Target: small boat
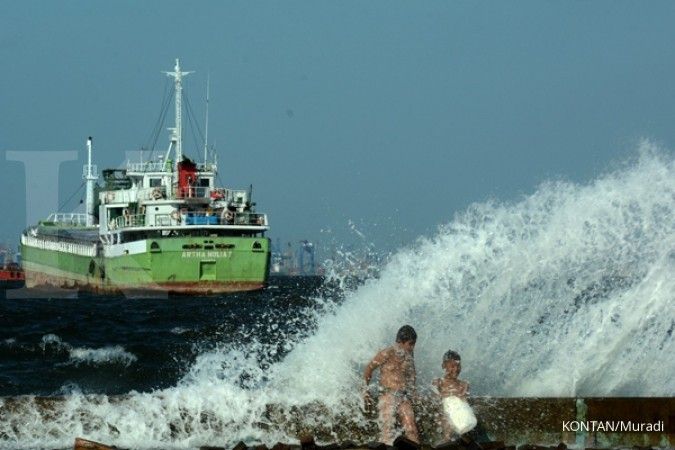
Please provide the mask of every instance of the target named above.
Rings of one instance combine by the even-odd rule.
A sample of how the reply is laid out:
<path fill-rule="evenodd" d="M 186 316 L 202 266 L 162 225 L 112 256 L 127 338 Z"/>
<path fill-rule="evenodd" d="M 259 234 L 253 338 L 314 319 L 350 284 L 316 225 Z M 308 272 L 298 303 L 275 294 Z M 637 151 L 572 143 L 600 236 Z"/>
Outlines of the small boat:
<path fill-rule="evenodd" d="M 24 287 L 25 281 L 24 273 L 20 266 L 13 259 L 10 252 L 6 249 L 0 249 L 0 291 L 8 289 L 15 289 Z"/>

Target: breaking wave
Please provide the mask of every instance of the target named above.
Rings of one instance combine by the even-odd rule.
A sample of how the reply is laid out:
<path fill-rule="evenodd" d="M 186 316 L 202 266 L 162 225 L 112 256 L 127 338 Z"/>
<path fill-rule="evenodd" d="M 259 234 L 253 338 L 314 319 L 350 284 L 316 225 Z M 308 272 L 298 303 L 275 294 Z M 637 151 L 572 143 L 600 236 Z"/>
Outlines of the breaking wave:
<path fill-rule="evenodd" d="M 328 437 L 374 439 L 373 429 L 358 411 L 362 368 L 377 350 L 391 343 L 399 326 L 408 322 L 419 331 L 415 357 L 421 389 L 440 373 L 440 356 L 450 347 L 463 355 L 464 377 L 471 383 L 473 395 L 510 396 L 675 396 L 675 346 L 672 334 L 675 327 L 675 163 L 671 154 L 644 142 L 636 160 L 585 185 L 556 181 L 543 184 L 531 195 L 510 203 L 486 202 L 473 205 L 435 233 L 396 253 L 374 278 L 346 295 L 338 307 L 330 303 L 297 316 L 262 315 L 258 327 L 275 339 L 238 339 L 224 334 L 222 345 L 203 351 L 175 387 L 148 393 L 131 393 L 121 397 L 70 395 L 62 399 L 10 398 L 0 404 L 0 447 L 70 447 L 75 435 L 132 448 L 193 448 L 202 445 L 230 445 L 238 441 L 271 443 L 294 440 L 302 430 L 321 431 Z M 307 333 L 297 332 L 293 322 L 314 324 Z"/>
<path fill-rule="evenodd" d="M 78 347 L 74 347 L 67 342 L 64 342 L 61 337 L 55 334 L 50 333 L 42 336 L 38 344 L 20 342 L 15 338 L 10 338 L 0 342 L 0 351 L 10 353 L 13 357 L 37 354 L 41 354 L 43 358 L 52 358 L 58 360 L 62 360 L 61 364 L 70 364 L 79 365 L 83 364 L 94 365 L 114 364 L 128 366 L 139 359 L 135 355 L 125 350 L 123 346 L 119 345 L 105 346 L 100 348 Z"/>

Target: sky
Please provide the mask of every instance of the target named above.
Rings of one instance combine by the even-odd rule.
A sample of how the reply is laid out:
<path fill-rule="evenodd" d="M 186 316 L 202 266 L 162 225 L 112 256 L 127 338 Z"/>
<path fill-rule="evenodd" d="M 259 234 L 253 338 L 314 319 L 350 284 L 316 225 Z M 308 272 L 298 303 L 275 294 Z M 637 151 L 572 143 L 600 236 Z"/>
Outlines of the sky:
<path fill-rule="evenodd" d="M 517 200 L 550 179 L 586 183 L 635 154 L 639 141 L 646 138 L 672 149 L 675 141 L 675 3 L 626 1 L 561 2 L 367 1 L 226 1 L 115 1 L 0 1 L 0 168 L 1 241 L 15 247 L 27 220 L 48 215 L 54 202 L 70 212 L 85 191 L 67 201 L 80 186 L 86 136 L 94 136 L 94 159 L 99 169 L 123 165 L 127 153 L 149 145 L 168 78 L 161 71 L 170 71 L 178 57 L 184 70 L 196 71 L 185 79 L 185 89 L 202 128 L 207 74 L 210 78 L 209 142 L 218 150 L 220 178 L 227 187 L 244 188 L 253 183 L 258 210 L 269 214 L 270 237 L 288 241 L 308 239 L 322 245 L 369 243 L 385 252 L 411 244 L 418 236 L 429 236 L 473 202 Z M 183 152 L 200 160 L 202 148 L 186 128 Z M 168 146 L 168 132 L 162 130 L 156 147 L 163 152 Z"/>

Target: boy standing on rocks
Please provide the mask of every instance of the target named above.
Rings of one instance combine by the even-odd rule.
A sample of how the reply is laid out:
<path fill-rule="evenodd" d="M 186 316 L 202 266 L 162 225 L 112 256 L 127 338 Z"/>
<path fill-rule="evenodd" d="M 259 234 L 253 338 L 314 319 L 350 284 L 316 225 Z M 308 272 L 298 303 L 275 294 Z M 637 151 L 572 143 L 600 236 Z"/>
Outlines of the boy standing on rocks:
<path fill-rule="evenodd" d="M 372 377 L 373 371 L 379 368 L 380 370 L 378 410 L 381 430 L 381 442 L 389 445 L 393 444 L 396 421 L 397 417 L 404 429 L 405 436 L 412 441 L 419 442 L 419 436 L 414 416 L 412 404 L 412 399 L 415 394 L 416 375 L 413 352 L 417 336 L 415 331 L 410 325 L 405 325 L 398 330 L 395 344 L 378 352 L 366 367 L 364 374 L 366 389 Z M 372 399 L 366 390 L 364 399 L 367 406 L 373 403 Z"/>

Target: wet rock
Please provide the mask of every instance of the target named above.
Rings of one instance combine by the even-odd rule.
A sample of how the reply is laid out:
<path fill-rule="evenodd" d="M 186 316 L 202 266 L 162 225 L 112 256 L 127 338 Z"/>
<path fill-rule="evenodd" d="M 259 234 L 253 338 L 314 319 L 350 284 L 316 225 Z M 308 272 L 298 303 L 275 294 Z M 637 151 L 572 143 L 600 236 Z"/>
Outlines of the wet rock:
<path fill-rule="evenodd" d="M 313 435 L 304 435 L 300 437 L 301 450 L 316 450 L 316 444 Z"/>
<path fill-rule="evenodd" d="M 480 444 L 483 449 L 484 450 L 501 450 L 505 449 L 505 443 L 502 441 L 490 441 L 488 442 L 481 442 Z M 560 449 L 563 450 L 565 449 Z"/>
<path fill-rule="evenodd" d="M 76 450 L 124 450 L 117 447 L 108 445 L 93 441 L 88 440 L 81 438 L 76 438 L 75 440 L 73 449 Z"/>
<path fill-rule="evenodd" d="M 385 450 L 388 448 L 387 445 L 381 442 L 370 442 L 365 446 L 369 449 L 374 450 Z"/>
<path fill-rule="evenodd" d="M 327 445 L 321 446 L 317 446 L 317 449 L 320 450 L 339 450 L 344 447 L 342 447 L 339 445 L 335 443 L 332 443 Z"/>
<path fill-rule="evenodd" d="M 434 450 L 465 450 L 465 447 L 462 442 L 454 440 L 449 440 L 451 441 L 445 441 L 440 443 L 433 447 Z"/>
<path fill-rule="evenodd" d="M 393 447 L 398 450 L 418 450 L 422 447 L 417 443 L 409 439 L 404 436 L 398 436 L 393 443 Z"/>
<path fill-rule="evenodd" d="M 291 446 L 287 444 L 279 442 L 273 446 L 271 450 L 290 450 L 291 448 Z"/>

